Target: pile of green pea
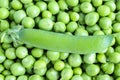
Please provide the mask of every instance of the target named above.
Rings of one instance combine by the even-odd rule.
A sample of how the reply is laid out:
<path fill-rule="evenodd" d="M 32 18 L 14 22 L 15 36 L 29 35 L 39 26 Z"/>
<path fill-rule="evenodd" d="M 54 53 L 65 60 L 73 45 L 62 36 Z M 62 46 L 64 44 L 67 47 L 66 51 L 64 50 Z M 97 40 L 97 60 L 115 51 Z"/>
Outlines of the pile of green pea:
<path fill-rule="evenodd" d="M 120 32 L 120 0 L 0 0 L 0 34 L 5 31 L 14 27 L 17 25 L 21 25 L 25 28 L 32 28 L 45 30 L 50 31 L 78 36 L 106 35 Z M 5 36 L 4 40 L 0 43 L 0 80 L 120 80 L 120 35 L 118 35 L 113 41 L 111 46 L 103 52 L 83 55 L 68 53 L 59 52 L 55 51 L 45 50 L 28 45 L 24 44 L 16 45 L 15 44 L 10 36 Z"/>

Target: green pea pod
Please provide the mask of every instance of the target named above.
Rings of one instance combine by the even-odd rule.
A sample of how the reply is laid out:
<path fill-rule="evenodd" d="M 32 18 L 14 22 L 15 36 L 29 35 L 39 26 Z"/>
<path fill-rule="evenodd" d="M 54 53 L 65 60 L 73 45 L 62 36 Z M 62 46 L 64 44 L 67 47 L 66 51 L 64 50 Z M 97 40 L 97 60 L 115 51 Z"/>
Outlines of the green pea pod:
<path fill-rule="evenodd" d="M 100 52 L 104 50 L 111 45 L 111 43 L 113 39 L 113 35 L 109 35 L 93 36 L 76 36 L 59 33 L 56 33 L 48 31 L 41 30 L 35 29 L 23 29 L 19 31 L 17 35 L 19 36 L 19 40 L 26 44 L 28 44 L 32 46 L 44 49 L 50 50 L 63 52 L 76 53 L 80 54 L 95 53 Z"/>

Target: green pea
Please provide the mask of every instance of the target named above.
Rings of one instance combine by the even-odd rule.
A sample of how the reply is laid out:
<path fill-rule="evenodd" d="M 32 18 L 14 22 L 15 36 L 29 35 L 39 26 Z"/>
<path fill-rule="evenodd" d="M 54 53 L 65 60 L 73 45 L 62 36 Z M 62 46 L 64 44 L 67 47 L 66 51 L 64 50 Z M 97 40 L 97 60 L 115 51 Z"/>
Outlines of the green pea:
<path fill-rule="evenodd" d="M 3 51 L 0 50 L 1 51 L 0 54 L 0 63 L 4 62 L 6 58 L 6 57 Z"/>
<path fill-rule="evenodd" d="M 102 17 L 101 19 L 100 17 L 99 24 L 102 29 L 106 29 L 110 28 L 112 24 L 112 20 L 110 18 L 106 17 Z"/>
<path fill-rule="evenodd" d="M 28 80 L 42 80 L 41 76 L 34 74 L 35 75 L 31 75 Z"/>
<path fill-rule="evenodd" d="M 114 72 L 115 76 L 120 76 L 120 64 L 115 64 Z"/>
<path fill-rule="evenodd" d="M 60 54 L 60 58 L 61 60 L 65 60 L 67 57 L 68 59 L 69 53 L 66 53 L 62 52 Z"/>
<path fill-rule="evenodd" d="M 82 80 L 92 80 L 91 76 L 90 76 L 85 73 L 84 73 L 80 76 L 84 79 Z"/>
<path fill-rule="evenodd" d="M 76 12 L 80 12 L 80 7 L 79 9 L 80 5 L 76 5 L 78 6 L 73 7 L 73 11 Z"/>
<path fill-rule="evenodd" d="M 120 13 L 117 13 L 115 18 L 116 18 L 117 21 L 120 22 Z"/>
<path fill-rule="evenodd" d="M 97 54 L 97 61 L 101 63 L 106 63 L 106 58 L 105 54 Z"/>
<path fill-rule="evenodd" d="M 97 22 L 99 18 L 99 14 L 95 12 L 92 12 L 88 13 L 85 17 L 85 23 L 89 26 L 95 25 Z"/>
<path fill-rule="evenodd" d="M 25 69 L 22 65 L 21 63 L 13 63 L 10 68 L 11 73 L 15 76 L 17 76 L 25 74 Z"/>
<path fill-rule="evenodd" d="M 45 68 L 34 69 L 34 73 L 40 75 L 40 76 L 44 76 L 45 75 L 47 71 L 47 67 L 43 67 Z"/>
<path fill-rule="evenodd" d="M 83 57 L 83 61 L 88 64 L 93 64 L 96 60 L 96 54 L 92 53 L 90 54 L 85 54 Z"/>
<path fill-rule="evenodd" d="M 68 28 L 66 28 L 68 32 L 74 33 L 73 32 L 78 28 L 78 24 L 76 22 L 72 21 L 73 22 L 69 22 L 66 27 Z"/>
<path fill-rule="evenodd" d="M 38 25 L 38 24 L 41 19 L 40 15 L 39 17 L 36 17 L 35 20 L 35 24 Z"/>
<path fill-rule="evenodd" d="M 120 58 L 120 54 L 118 52 L 114 52 L 114 53 L 108 55 L 108 58 L 110 62 L 115 63 L 119 63 L 120 61 L 119 56 Z"/>
<path fill-rule="evenodd" d="M 45 68 L 47 64 L 46 63 L 44 60 L 38 60 L 36 61 L 35 61 L 34 65 L 34 69 L 36 69 L 36 70 L 41 68 Z"/>
<path fill-rule="evenodd" d="M 112 34 L 112 28 L 107 28 L 109 29 L 104 29 L 103 31 L 106 35 L 111 34 Z"/>
<path fill-rule="evenodd" d="M 9 12 L 8 9 L 4 8 L 0 8 L 0 19 L 5 19 L 9 16 Z"/>
<path fill-rule="evenodd" d="M 22 59 L 22 65 L 26 68 L 31 68 L 33 65 L 35 61 L 34 57 L 30 55 L 27 55 L 26 57 Z"/>
<path fill-rule="evenodd" d="M 9 59 L 16 59 L 15 50 L 15 48 L 8 48 L 5 52 L 6 57 Z"/>
<path fill-rule="evenodd" d="M 12 75 L 9 75 L 5 77 L 5 80 L 16 80 L 16 77 Z"/>
<path fill-rule="evenodd" d="M 116 46 L 118 47 L 115 47 L 115 51 L 120 53 L 120 46 Z"/>
<path fill-rule="evenodd" d="M 49 69 L 48 69 L 46 73 L 46 77 L 50 80 L 58 80 L 59 76 L 57 71 L 55 69 L 51 68 Z"/>
<path fill-rule="evenodd" d="M 111 80 L 111 77 L 107 74 L 101 74 L 103 75 L 98 75 L 96 79 L 97 80 Z"/>
<path fill-rule="evenodd" d="M 18 76 L 17 80 L 28 80 L 28 77 L 25 75 L 22 75 Z"/>
<path fill-rule="evenodd" d="M 89 2 L 83 2 L 80 6 L 81 11 L 84 13 L 88 13 L 94 10 L 93 9 L 93 8 L 91 3 Z"/>
<path fill-rule="evenodd" d="M 54 24 L 54 28 L 55 32 L 65 32 L 66 28 L 66 25 L 62 22 L 57 22 Z"/>
<path fill-rule="evenodd" d="M 97 10 L 98 14 L 101 16 L 106 16 L 110 14 L 110 8 L 109 7 L 105 5 L 102 5 L 98 7 Z"/>
<path fill-rule="evenodd" d="M 117 35 L 115 39 L 116 43 L 119 44 L 120 44 L 120 35 Z"/>
<path fill-rule="evenodd" d="M 120 10 L 120 0 L 117 0 L 116 3 L 116 9 L 119 10 Z"/>
<path fill-rule="evenodd" d="M 117 23 L 113 24 L 113 31 L 116 32 L 120 32 L 120 23 Z"/>
<path fill-rule="evenodd" d="M 0 80 L 4 80 L 4 75 L 0 74 Z"/>
<path fill-rule="evenodd" d="M 22 4 L 19 0 L 12 0 L 11 5 L 12 8 L 16 10 L 22 9 L 23 5 Z"/>
<path fill-rule="evenodd" d="M 71 7 L 73 7 L 77 5 L 78 5 L 79 1 L 80 0 L 66 0 L 67 5 Z"/>
<path fill-rule="evenodd" d="M 40 10 L 41 11 L 47 10 L 47 4 L 46 3 L 42 1 L 38 1 L 36 4 L 36 5 Z"/>
<path fill-rule="evenodd" d="M 50 61 L 50 59 L 47 59 L 49 58 L 45 55 L 42 55 L 44 56 L 40 57 L 40 59 L 45 61 L 47 65 Z"/>
<path fill-rule="evenodd" d="M 70 14 L 69 15 L 71 20 L 74 21 L 78 21 L 79 19 L 79 14 L 76 12 L 70 12 Z"/>
<path fill-rule="evenodd" d="M 58 3 L 60 9 L 63 10 L 68 10 L 68 6 L 65 0 L 59 0 Z"/>
<path fill-rule="evenodd" d="M 110 9 L 111 11 L 115 11 L 116 7 L 116 6 L 115 2 L 111 1 L 107 1 L 106 3 L 105 1 L 105 5 L 107 5 Z"/>
<path fill-rule="evenodd" d="M 114 64 L 112 63 L 105 63 L 101 65 L 101 69 L 107 74 L 112 74 L 114 71 Z"/>
<path fill-rule="evenodd" d="M 27 4 L 32 2 L 34 0 L 20 0 L 23 4 Z"/>
<path fill-rule="evenodd" d="M 7 43 L 11 43 L 13 41 L 11 37 L 8 35 L 6 35 L 3 40 L 3 41 L 0 42 Z"/>
<path fill-rule="evenodd" d="M 38 26 L 40 29 L 47 30 L 52 30 L 53 26 L 53 21 L 51 19 L 47 18 L 44 18 L 40 20 L 38 24 Z"/>
<path fill-rule="evenodd" d="M 13 20 L 13 15 L 15 11 L 16 10 L 12 9 L 10 11 L 9 9 L 9 14 L 8 18 L 11 20 Z"/>
<path fill-rule="evenodd" d="M 94 33 L 95 31 L 99 31 L 100 29 L 99 25 L 96 24 L 92 26 L 87 26 L 86 29 L 89 33 Z"/>
<path fill-rule="evenodd" d="M 73 74 L 77 75 L 81 75 L 82 73 L 82 68 L 78 67 L 75 67 L 73 70 Z"/>
<path fill-rule="evenodd" d="M 71 54 L 68 58 L 68 63 L 73 67 L 77 67 L 81 65 L 82 61 L 81 56 L 78 54 Z"/>
<path fill-rule="evenodd" d="M 55 61 L 59 59 L 60 55 L 60 53 L 58 52 L 48 50 L 47 52 L 47 56 L 51 61 Z"/>
<path fill-rule="evenodd" d="M 46 10 L 45 9 L 42 13 L 42 17 L 45 18 L 51 18 L 52 17 L 52 13 L 50 11 Z"/>
<path fill-rule="evenodd" d="M 86 2 L 91 2 L 91 0 L 80 0 L 81 3 Z"/>
<path fill-rule="evenodd" d="M 75 35 L 82 36 L 88 36 L 88 32 L 84 29 L 80 28 L 77 28 L 75 32 Z"/>
<path fill-rule="evenodd" d="M 37 48 L 33 48 L 31 51 L 32 56 L 34 56 L 36 58 L 40 58 L 43 54 L 44 53 L 43 49 Z"/>
<path fill-rule="evenodd" d="M 58 71 L 64 70 L 63 69 L 65 66 L 64 62 L 60 60 L 59 60 L 55 62 L 54 65 L 54 69 Z"/>
<path fill-rule="evenodd" d="M 10 66 L 15 62 L 13 60 L 7 59 L 6 59 L 3 64 L 6 69 L 10 69 Z"/>
<path fill-rule="evenodd" d="M 29 17 L 25 17 L 24 19 L 23 17 L 22 24 L 25 28 L 33 28 L 35 26 L 35 22 L 34 22 L 33 18 Z"/>
<path fill-rule="evenodd" d="M 40 9 L 36 6 L 34 5 L 30 5 L 32 6 L 27 7 L 26 12 L 29 17 L 33 18 L 37 17 L 40 13 Z"/>
<path fill-rule="evenodd" d="M 5 8 L 9 8 L 9 0 L 3 0 L 5 1 L 1 0 L 0 1 L 0 7 Z"/>
<path fill-rule="evenodd" d="M 92 3 L 94 7 L 97 7 L 102 5 L 103 1 L 104 0 L 92 0 Z"/>
<path fill-rule="evenodd" d="M 31 2 L 31 3 L 24 4 L 24 8 L 27 9 L 29 7 L 34 5 L 35 4 Z"/>
<path fill-rule="evenodd" d="M 96 76 L 100 71 L 100 67 L 97 65 L 93 64 L 89 64 L 86 68 L 86 73 L 90 76 Z"/>
<path fill-rule="evenodd" d="M 2 73 L 2 72 L 5 68 L 1 63 L 0 65 L 0 73 Z"/>
<path fill-rule="evenodd" d="M 54 15 L 58 13 L 59 11 L 59 6 L 57 2 L 56 1 L 52 1 L 48 3 L 48 10 Z"/>
<path fill-rule="evenodd" d="M 16 56 L 21 59 L 22 58 L 26 57 L 28 55 L 28 51 L 26 47 L 22 46 L 21 46 L 17 48 L 16 51 Z"/>
<path fill-rule="evenodd" d="M 11 75 L 11 71 L 9 70 L 5 70 L 1 73 L 5 76 Z"/>
<path fill-rule="evenodd" d="M 15 11 L 13 15 L 13 17 L 16 23 L 20 23 L 25 16 L 26 18 L 26 14 L 24 10 L 17 10 L 19 11 Z"/>
<path fill-rule="evenodd" d="M 83 78 L 79 75 L 75 75 L 70 79 L 73 80 L 83 80 Z"/>
<path fill-rule="evenodd" d="M 9 22 L 6 20 L 1 20 L 0 23 L 0 31 L 3 31 L 9 29 Z"/>
<path fill-rule="evenodd" d="M 85 25 L 85 14 L 81 13 L 78 15 L 80 16 L 79 21 L 79 23 L 83 25 L 84 23 Z"/>
<path fill-rule="evenodd" d="M 57 17 L 57 21 L 63 22 L 63 23 L 67 24 L 69 22 L 70 18 L 69 19 L 69 14 L 65 12 L 59 12 L 58 16 Z"/>
<path fill-rule="evenodd" d="M 116 15 L 116 14 L 112 12 L 107 16 L 113 21 L 114 19 L 115 21 Z"/>

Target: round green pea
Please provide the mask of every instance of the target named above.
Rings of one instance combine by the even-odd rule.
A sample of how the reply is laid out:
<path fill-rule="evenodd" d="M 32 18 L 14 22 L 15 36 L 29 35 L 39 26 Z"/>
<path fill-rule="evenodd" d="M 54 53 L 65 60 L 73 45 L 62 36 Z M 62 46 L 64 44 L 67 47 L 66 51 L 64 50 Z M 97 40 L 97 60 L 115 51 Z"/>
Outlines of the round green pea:
<path fill-rule="evenodd" d="M 39 75 L 33 74 L 35 75 L 31 75 L 28 80 L 42 80 L 41 76 Z"/>
<path fill-rule="evenodd" d="M 66 27 L 68 28 L 66 28 L 68 32 L 74 33 L 73 32 L 78 28 L 78 24 L 76 22 L 72 21 L 68 23 Z"/>
<path fill-rule="evenodd" d="M 69 55 L 69 53 L 67 53 L 61 52 L 60 54 L 60 58 L 61 60 L 65 60 Z"/>
<path fill-rule="evenodd" d="M 103 75 L 98 75 L 96 79 L 97 80 L 111 80 L 111 77 L 107 74 L 101 74 Z"/>
<path fill-rule="evenodd" d="M 31 51 L 32 56 L 34 56 L 36 58 L 40 58 L 43 54 L 44 50 L 43 52 L 43 49 L 37 48 L 33 48 Z"/>
<path fill-rule="evenodd" d="M 8 48 L 5 52 L 6 57 L 9 59 L 16 59 L 15 48 Z"/>
<path fill-rule="evenodd" d="M 0 0 L 0 7 L 5 8 L 9 8 L 9 0 Z"/>
<path fill-rule="evenodd" d="M 120 23 L 116 22 L 118 23 L 113 24 L 113 31 L 116 32 L 120 32 Z"/>
<path fill-rule="evenodd" d="M 83 78 L 79 75 L 75 75 L 70 79 L 73 80 L 83 80 Z"/>
<path fill-rule="evenodd" d="M 81 28 L 77 28 L 75 31 L 75 35 L 78 36 L 88 36 L 88 34 L 87 30 Z"/>
<path fill-rule="evenodd" d="M 22 67 L 24 66 L 20 63 L 16 63 L 18 62 L 14 63 L 13 63 L 10 68 L 11 73 L 15 76 L 17 76 L 25 74 L 25 70 L 26 72 L 25 67 Z"/>
<path fill-rule="evenodd" d="M 47 52 L 47 56 L 51 61 L 55 61 L 59 59 L 60 55 L 60 53 L 58 52 L 48 50 Z"/>
<path fill-rule="evenodd" d="M 93 11 L 93 7 L 91 3 L 89 2 L 83 2 L 80 6 L 81 11 L 84 13 L 89 13 L 89 12 Z"/>
<path fill-rule="evenodd" d="M 45 75 L 47 71 L 47 67 L 43 67 L 45 68 L 34 69 L 34 73 L 40 75 L 40 76 L 44 76 Z"/>
<path fill-rule="evenodd" d="M 45 9 L 42 13 L 42 17 L 45 18 L 51 18 L 52 17 L 52 13 L 50 11 L 46 10 Z"/>
<path fill-rule="evenodd" d="M 110 8 L 106 5 L 102 5 L 98 7 L 97 10 L 98 14 L 101 16 L 106 16 L 110 14 Z"/>
<path fill-rule="evenodd" d="M 5 80 L 16 80 L 16 77 L 12 75 L 9 75 L 5 77 Z"/>
<path fill-rule="evenodd" d="M 80 18 L 79 19 L 79 24 L 80 24 L 84 25 L 85 23 L 85 14 L 83 13 L 79 13 Z"/>
<path fill-rule="evenodd" d="M 13 15 L 13 17 L 16 23 L 20 23 L 25 16 L 26 18 L 26 14 L 24 10 L 17 10 L 19 11 L 15 11 Z"/>
<path fill-rule="evenodd" d="M 66 0 L 67 5 L 71 7 L 77 6 L 79 2 L 79 0 Z"/>
<path fill-rule="evenodd" d="M 35 26 L 35 22 L 33 18 L 29 17 L 25 17 L 24 19 L 23 17 L 22 24 L 25 28 L 33 28 Z"/>
<path fill-rule="evenodd" d="M 104 0 L 91 0 L 94 7 L 97 7 L 102 5 L 103 1 Z"/>
<path fill-rule="evenodd" d="M 27 4 L 32 2 L 34 0 L 20 0 L 23 4 Z"/>
<path fill-rule="evenodd" d="M 99 66 L 94 64 L 91 64 L 87 66 L 86 69 L 86 73 L 90 76 L 96 76 L 100 71 L 100 67 Z"/>
<path fill-rule="evenodd" d="M 6 59 L 3 64 L 6 69 L 10 69 L 10 67 L 14 62 L 14 61 L 10 59 Z"/>
<path fill-rule="evenodd" d="M 105 2 L 105 6 L 106 4 L 110 9 L 112 12 L 115 11 L 116 7 L 116 5 L 114 1 L 109 1 Z"/>
<path fill-rule="evenodd" d="M 0 23 L 0 31 L 3 31 L 9 29 L 10 25 L 9 27 L 9 22 L 6 20 L 1 20 Z"/>
<path fill-rule="evenodd" d="M 47 65 L 50 61 L 50 59 L 45 55 L 44 55 L 40 57 L 40 59 L 45 61 Z"/>
<path fill-rule="evenodd" d="M 54 15 L 58 13 L 59 11 L 59 6 L 57 2 L 56 1 L 52 1 L 48 3 L 48 10 Z"/>
<path fill-rule="evenodd" d="M 9 16 L 9 12 L 8 9 L 4 8 L 0 8 L 0 19 L 5 19 Z"/>
<path fill-rule="evenodd" d="M 34 65 L 34 69 L 39 70 L 37 69 L 45 68 L 47 64 L 46 63 L 44 60 L 39 60 L 35 61 Z"/>
<path fill-rule="evenodd" d="M 120 46 L 116 46 L 118 47 L 115 47 L 115 51 L 120 53 Z"/>
<path fill-rule="evenodd" d="M 75 67 L 73 70 L 73 74 L 77 75 L 81 75 L 82 73 L 82 68 L 78 67 Z"/>
<path fill-rule="evenodd" d="M 0 63 L 4 62 L 6 58 L 5 54 L 3 53 L 5 52 L 0 52 Z"/>
<path fill-rule="evenodd" d="M 12 0 L 11 5 L 12 8 L 16 10 L 22 9 L 23 5 L 22 4 L 19 0 Z"/>
<path fill-rule="evenodd" d="M 18 76 L 17 80 L 28 80 L 28 77 L 25 75 L 22 75 Z"/>
<path fill-rule="evenodd" d="M 114 72 L 115 76 L 120 76 L 120 64 L 115 64 Z"/>
<path fill-rule="evenodd" d="M 54 28 L 55 32 L 65 32 L 66 28 L 66 25 L 62 22 L 57 22 L 54 24 Z"/>
<path fill-rule="evenodd" d="M 76 12 L 80 12 L 80 7 L 79 9 L 80 5 L 76 5 L 78 6 L 73 7 L 73 11 Z"/>
<path fill-rule="evenodd" d="M 47 10 L 47 3 L 43 2 L 44 1 L 39 1 L 35 4 L 40 10 L 41 11 Z"/>
<path fill-rule="evenodd" d="M 62 11 L 67 10 L 68 10 L 68 6 L 65 0 L 59 0 L 58 3 L 60 10 L 64 10 Z"/>
<path fill-rule="evenodd" d="M 85 22 L 88 26 L 92 26 L 96 24 L 99 18 L 99 14 L 96 12 L 92 12 L 88 13 L 85 17 Z"/>
<path fill-rule="evenodd" d="M 54 69 L 57 71 L 61 71 L 65 66 L 64 62 L 60 60 L 59 60 L 55 62 L 54 65 Z"/>
<path fill-rule="evenodd" d="M 103 31 L 106 35 L 111 34 L 112 34 L 112 29 L 110 28 L 108 29 L 104 29 Z"/>
<path fill-rule="evenodd" d="M 120 10 L 120 0 L 117 0 L 116 3 L 116 10 Z"/>
<path fill-rule="evenodd" d="M 5 76 L 11 75 L 11 71 L 9 70 L 5 70 L 1 73 Z"/>
<path fill-rule="evenodd" d="M 97 54 L 97 61 L 101 63 L 106 63 L 106 58 L 105 54 Z"/>
<path fill-rule="evenodd" d="M 76 12 L 70 12 L 70 14 L 69 15 L 71 20 L 74 21 L 78 21 L 79 19 L 79 14 Z"/>
<path fill-rule="evenodd" d="M 115 63 L 119 63 L 120 61 L 119 56 L 120 58 L 120 53 L 116 52 L 113 53 L 108 55 L 108 58 L 110 62 Z"/>
<path fill-rule="evenodd" d="M 115 20 L 116 16 L 117 15 L 113 12 L 111 12 L 108 16 L 112 21 Z"/>
<path fill-rule="evenodd" d="M 16 56 L 21 59 L 22 58 L 26 57 L 28 55 L 28 51 L 26 47 L 22 46 L 18 47 L 17 46 L 16 52 Z"/>
<path fill-rule="evenodd" d="M 77 67 L 81 65 L 82 61 L 81 56 L 78 54 L 71 54 L 68 58 L 68 63 L 73 67 Z"/>
<path fill-rule="evenodd" d="M 38 26 L 40 29 L 47 30 L 52 30 L 53 26 L 53 21 L 51 19 L 47 18 L 44 18 L 40 20 L 38 24 Z"/>
<path fill-rule="evenodd" d="M 63 22 L 63 23 L 67 24 L 70 20 L 69 14 L 65 12 L 59 12 L 58 16 L 57 17 L 57 21 Z"/>
<path fill-rule="evenodd" d="M 37 17 L 40 13 L 40 9 L 36 6 L 34 5 L 30 5 L 32 6 L 27 7 L 26 12 L 29 17 L 33 18 Z"/>
<path fill-rule="evenodd" d="M 81 3 L 86 2 L 91 2 L 91 0 L 80 0 Z"/>

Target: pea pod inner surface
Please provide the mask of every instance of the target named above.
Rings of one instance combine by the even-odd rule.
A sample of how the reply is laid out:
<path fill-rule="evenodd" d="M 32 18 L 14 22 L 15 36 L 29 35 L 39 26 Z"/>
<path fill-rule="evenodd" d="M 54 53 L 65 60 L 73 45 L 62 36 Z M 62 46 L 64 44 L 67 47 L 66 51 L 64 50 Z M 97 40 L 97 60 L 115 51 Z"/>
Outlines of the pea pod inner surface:
<path fill-rule="evenodd" d="M 113 37 L 112 35 L 108 35 L 94 36 L 77 36 L 64 34 L 60 33 L 56 33 L 48 31 L 33 29 L 22 29 L 24 30 L 20 30 L 18 34 L 19 36 L 19 40 L 20 40 L 26 44 L 28 44 L 34 47 L 43 48 L 41 49 L 46 49 L 50 50 L 63 52 L 76 53 L 80 54 L 95 53 L 100 52 L 104 50 L 108 47 L 109 47 L 112 41 Z"/>

